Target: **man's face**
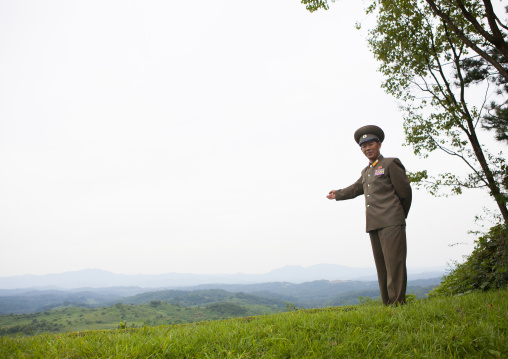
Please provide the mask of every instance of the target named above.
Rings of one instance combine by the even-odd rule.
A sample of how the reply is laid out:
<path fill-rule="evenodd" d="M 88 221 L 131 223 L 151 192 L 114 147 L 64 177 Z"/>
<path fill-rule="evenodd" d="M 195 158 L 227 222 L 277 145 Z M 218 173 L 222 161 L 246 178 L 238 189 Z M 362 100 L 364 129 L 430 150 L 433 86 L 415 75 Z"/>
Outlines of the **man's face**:
<path fill-rule="evenodd" d="M 369 160 L 371 162 L 375 161 L 379 156 L 380 154 L 381 142 L 375 141 L 369 141 L 364 143 L 360 146 L 362 151 L 364 154 Z"/>

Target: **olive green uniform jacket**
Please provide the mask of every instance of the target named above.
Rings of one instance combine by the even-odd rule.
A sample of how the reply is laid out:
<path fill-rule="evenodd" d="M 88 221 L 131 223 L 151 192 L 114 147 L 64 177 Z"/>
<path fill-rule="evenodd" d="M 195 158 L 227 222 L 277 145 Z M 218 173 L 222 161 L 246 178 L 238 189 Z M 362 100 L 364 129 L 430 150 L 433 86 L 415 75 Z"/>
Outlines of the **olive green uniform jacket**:
<path fill-rule="evenodd" d="M 373 167 L 371 164 L 362 170 L 361 177 L 353 184 L 343 189 L 335 191 L 335 198 L 337 201 L 351 199 L 363 194 L 365 195 L 366 215 L 366 230 L 367 232 L 390 226 L 405 224 L 406 219 L 411 205 L 412 193 L 409 180 L 406 175 L 404 167 L 398 158 L 385 158 L 379 155 L 378 162 Z"/>

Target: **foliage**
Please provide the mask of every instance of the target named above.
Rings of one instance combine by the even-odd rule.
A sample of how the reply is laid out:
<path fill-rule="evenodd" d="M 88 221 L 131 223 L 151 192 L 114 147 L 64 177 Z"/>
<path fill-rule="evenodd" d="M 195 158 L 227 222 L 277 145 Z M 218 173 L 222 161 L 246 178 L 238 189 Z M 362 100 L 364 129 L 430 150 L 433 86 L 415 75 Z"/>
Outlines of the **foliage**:
<path fill-rule="evenodd" d="M 58 309 L 64 307 L 74 307 L 95 308 L 109 306 L 116 303 L 133 304 L 139 304 L 150 303 L 151 306 L 155 307 L 162 302 L 169 302 L 184 306 L 191 306 L 204 304 L 221 301 L 242 301 L 246 303 L 252 304 L 284 307 L 284 301 L 273 298 L 266 298 L 250 294 L 238 293 L 234 294 L 223 290 L 188 290 L 152 291 L 127 297 L 120 297 L 117 293 L 107 294 L 99 294 L 93 290 L 100 291 L 104 289 L 91 289 L 86 292 L 73 293 L 68 291 L 45 291 L 27 290 L 27 292 L 14 295 L 8 295 L 0 296 L 0 315 L 6 315 L 11 313 L 18 314 L 35 313 L 52 309 Z M 139 293 L 142 288 L 138 288 L 134 293 Z"/>
<path fill-rule="evenodd" d="M 506 319 L 508 312 L 508 290 L 482 293 L 478 292 L 458 297 L 435 298 L 415 301 L 405 306 L 389 307 L 370 301 L 354 307 L 345 307 L 296 311 L 271 315 L 171 326 L 128 328 L 121 330 L 78 332 L 59 335 L 47 334 L 30 337 L 0 337 L 0 347 L 5 358 L 84 358 L 88 357 L 111 358 L 323 358 L 498 358 L 508 357 L 508 323 Z"/>
<path fill-rule="evenodd" d="M 206 309 L 213 311 L 222 315 L 233 317 L 240 316 L 244 316 L 248 315 L 248 309 L 241 305 L 233 303 L 222 302 L 220 303 L 214 303 L 207 306 Z"/>
<path fill-rule="evenodd" d="M 300 309 L 292 302 L 286 302 L 286 311 L 288 312 L 297 311 Z"/>
<path fill-rule="evenodd" d="M 143 293 L 135 296 L 121 299 L 120 302 L 128 304 L 141 304 L 151 302 L 167 302 L 184 306 L 196 306 L 216 302 L 243 302 L 251 304 L 284 307 L 284 301 L 276 298 L 268 298 L 258 295 L 241 293 L 233 293 L 220 289 L 204 289 L 202 290 L 167 290 Z"/>
<path fill-rule="evenodd" d="M 306 9 L 310 11 L 311 12 L 317 11 L 319 9 L 329 10 L 329 6 L 327 0 L 301 0 L 302 4 L 306 5 Z M 330 1 L 334 2 L 334 0 Z"/>
<path fill-rule="evenodd" d="M 508 229 L 506 225 L 498 225 L 491 228 L 489 232 L 477 240 L 475 248 L 464 263 L 459 264 L 444 278 L 442 283 L 430 293 L 433 296 L 467 293 L 476 290 L 480 290 L 484 291 L 508 287 Z"/>
<path fill-rule="evenodd" d="M 489 109 L 489 114 L 484 117 L 483 127 L 496 132 L 496 140 L 501 141 L 508 142 L 508 108 L 499 106 L 494 102 L 492 102 Z M 505 184 L 504 188 L 508 188 L 508 186 Z"/>
<path fill-rule="evenodd" d="M 229 302 L 278 308 L 284 308 L 286 302 L 293 302 L 299 306 L 310 308 L 323 307 L 333 305 L 358 304 L 357 296 L 367 296 L 376 297 L 380 295 L 377 282 L 350 281 L 334 282 L 322 280 L 297 284 L 281 282 L 237 285 L 222 284 L 210 285 L 213 289 L 202 289 L 203 286 L 191 287 L 186 290 L 168 290 L 152 291 L 122 298 L 115 292 L 114 288 L 110 288 L 111 296 L 100 294 L 94 291 L 104 291 L 105 289 L 91 289 L 87 292 L 79 292 L 79 300 L 69 301 L 70 292 L 62 291 L 55 291 L 50 295 L 45 291 L 26 290 L 28 292 L 0 296 L 0 315 L 35 313 L 52 309 L 60 309 L 64 307 L 75 307 L 96 308 L 110 306 L 115 303 L 132 304 L 144 304 L 154 302 L 149 305 L 156 307 L 158 302 L 169 302 L 183 307 L 205 305 L 215 302 Z M 429 290 L 440 282 L 439 278 L 433 278 L 423 283 L 419 281 L 409 281 L 408 288 L 414 291 L 420 297 L 425 297 Z M 133 293 L 139 293 L 140 287 Z"/>
<path fill-rule="evenodd" d="M 434 151 L 439 150 L 464 162 L 466 174 L 447 172 L 432 176 L 425 171 L 414 172 L 409 178 L 418 186 L 423 186 L 436 195 L 446 188 L 451 189 L 445 193 L 460 194 L 464 189 L 479 188 L 486 189 L 495 201 L 504 221 L 508 222 L 507 194 L 508 188 L 500 186 L 507 181 L 508 167 L 502 153 L 494 154 L 480 141 L 478 129 L 483 119 L 484 127 L 495 130 L 498 140 L 506 139 L 508 103 L 505 98 L 508 91 L 508 44 L 507 40 L 508 27 L 502 23 L 490 0 L 371 0 L 366 12 L 376 15 L 376 25 L 369 32 L 369 44 L 375 57 L 381 64 L 379 70 L 385 77 L 382 87 L 400 101 L 404 116 L 405 144 L 411 146 L 416 154 L 424 158 Z M 327 1 L 309 1 L 304 2 L 309 10 L 328 9 Z"/>
<path fill-rule="evenodd" d="M 281 283 L 269 283 L 250 285 L 223 285 L 231 290 L 255 290 L 257 295 L 242 292 L 233 293 L 222 290 L 168 291 L 150 292 L 124 299 L 122 303 L 100 308 L 62 307 L 35 314 L 13 314 L 0 316 L 0 335 L 13 335 L 19 333 L 30 335 L 44 332 L 61 333 L 68 331 L 78 331 L 94 329 L 110 329 L 117 328 L 119 322 L 131 326 L 155 325 L 184 323 L 272 313 L 305 308 L 319 308 L 329 306 L 341 306 L 360 303 L 359 297 L 371 297 L 376 299 L 380 296 L 377 282 L 343 282 L 316 281 L 301 284 Z M 419 297 L 424 298 L 430 290 L 440 282 L 440 277 L 431 279 L 408 281 L 408 289 Z M 269 289 L 275 292 L 258 291 L 262 288 Z M 283 301 L 280 297 L 291 298 Z"/>
<path fill-rule="evenodd" d="M 90 308 L 109 305 L 113 301 L 117 301 L 122 297 L 115 293 L 104 294 L 100 292 L 86 291 L 75 292 L 59 290 L 30 290 L 16 295 L 5 295 L 0 296 L 0 314 L 4 315 L 12 313 L 16 314 L 29 313 L 34 313 L 44 311 L 63 306 L 85 307 Z"/>
<path fill-rule="evenodd" d="M 485 111 L 485 98 L 496 95 L 487 70 L 483 76 L 472 76 L 477 67 L 471 61 L 478 61 L 460 36 L 455 33 L 449 23 L 437 16 L 426 0 L 399 0 L 395 1 L 375 1 L 377 14 L 377 24 L 370 32 L 369 44 L 375 56 L 381 63 L 380 70 L 386 78 L 382 86 L 386 91 L 402 101 L 401 107 L 404 111 L 404 126 L 406 137 L 406 145 L 411 145 L 416 155 L 427 157 L 432 151 L 439 150 L 462 161 L 470 171 L 464 175 L 450 172 L 441 173 L 434 177 L 423 171 L 412 175 L 411 179 L 418 185 L 424 186 L 434 195 L 444 187 L 451 188 L 451 193 L 460 194 L 464 188 L 486 188 L 497 203 L 504 220 L 508 221 L 507 198 L 498 184 L 505 178 L 507 169 L 505 158 L 501 153 L 494 155 L 480 142 L 477 127 Z M 448 7 L 447 16 L 455 26 L 460 28 L 463 35 L 477 43 L 483 42 L 476 29 L 464 16 L 460 8 L 452 5 Z M 483 24 L 487 21 L 484 7 L 477 1 L 469 1 L 466 5 L 471 15 Z M 484 92 L 482 97 L 477 96 L 479 91 Z M 437 5 L 444 6 L 444 0 Z"/>
<path fill-rule="evenodd" d="M 113 306 L 100 308 L 67 307 L 34 314 L 27 314 L 0 316 L 0 335 L 13 335 L 20 334 L 31 335 L 45 332 L 58 333 L 64 333 L 68 331 L 80 331 L 98 329 L 112 329 L 120 327 L 133 326 L 145 326 L 164 325 L 195 322 L 274 313 L 284 311 L 283 305 L 277 306 L 260 305 L 246 300 L 235 301 L 211 302 L 204 306 L 195 306 L 183 307 L 177 304 L 154 301 L 137 305 L 127 305 L 119 303 Z"/>

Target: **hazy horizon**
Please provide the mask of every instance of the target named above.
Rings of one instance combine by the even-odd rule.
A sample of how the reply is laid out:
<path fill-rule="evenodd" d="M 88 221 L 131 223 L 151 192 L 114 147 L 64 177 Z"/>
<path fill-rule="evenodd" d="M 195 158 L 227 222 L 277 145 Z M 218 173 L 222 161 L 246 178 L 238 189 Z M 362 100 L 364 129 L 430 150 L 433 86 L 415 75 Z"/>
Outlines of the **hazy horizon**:
<path fill-rule="evenodd" d="M 79 269 L 60 272 L 43 273 L 37 274 L 29 273 L 18 275 L 8 276 L 4 275 L 0 275 L 0 277 L 35 276 L 41 276 L 59 274 L 88 271 L 93 271 L 108 272 L 117 275 L 129 275 L 127 276 L 145 275 L 149 276 L 152 275 L 177 274 L 193 274 L 206 276 L 207 275 L 215 276 L 226 275 L 235 275 L 239 274 L 252 275 L 259 275 L 268 274 L 278 270 L 293 267 L 307 269 L 318 266 L 343 266 L 339 264 L 323 263 L 318 263 L 310 266 L 292 265 L 287 265 L 275 268 L 262 272 L 233 272 L 229 273 L 225 272 L 210 273 L 186 272 L 173 272 L 151 273 L 131 273 L 131 274 L 112 271 L 99 268 L 93 268 L 91 267 Z M 408 270 L 413 272 L 417 271 L 444 270 L 450 267 L 448 266 L 416 266 L 418 267 L 408 266 Z M 342 267 L 353 269 L 367 269 L 376 270 L 375 266 L 362 266 L 358 267 L 354 266 L 344 266 Z"/>
<path fill-rule="evenodd" d="M 409 172 L 418 170 L 464 172 L 463 165 L 437 153 L 422 161 L 404 143 L 402 115 L 395 100 L 380 89 L 382 79 L 365 41 L 372 18 L 364 14 L 362 2 L 347 0 L 334 3 L 330 10 L 310 14 L 298 0 L 242 2 L 234 0 L 180 2 L 170 1 L 22 1 L 8 0 L 0 2 L 0 223 L 0 276 L 67 272 L 93 267 L 124 274 L 185 273 L 263 273 L 288 265 L 310 266 L 321 263 L 374 268 L 369 236 L 365 232 L 364 198 L 336 203 L 325 198 L 329 190 L 346 187 L 356 181 L 367 161 L 352 138 L 355 130 L 364 124 L 378 124 L 387 134 L 380 153 L 387 157 L 399 157 Z M 414 190 L 413 204 L 407 221 L 408 267 L 443 266 L 471 252 L 474 238 L 468 231 L 479 229 L 473 222 L 484 206 L 496 210 L 487 193 L 470 191 L 458 197 L 436 198 L 424 191 Z M 492 134 L 481 131 L 481 142 L 493 143 Z M 355 22 L 362 22 L 362 30 L 355 30 Z"/>
<path fill-rule="evenodd" d="M 220 273 L 172 273 L 150 274 L 124 274 L 90 268 L 77 271 L 71 271 L 60 273 L 53 273 L 42 275 L 0 276 L 0 290 L 16 290 L 27 289 L 40 290 L 66 288 L 71 289 L 81 288 L 134 287 L 152 288 L 171 287 L 183 287 L 220 284 L 229 285 L 239 285 L 259 283 L 305 283 L 317 281 L 367 281 L 372 282 L 377 281 L 377 273 L 375 268 L 369 267 L 358 268 L 329 264 L 319 264 L 310 267 L 294 266 L 287 266 L 275 269 L 265 273 L 234 273 L 230 274 Z M 429 268 L 408 268 L 408 280 L 432 279 L 441 278 L 445 273 L 445 269 L 441 267 L 433 267 Z"/>

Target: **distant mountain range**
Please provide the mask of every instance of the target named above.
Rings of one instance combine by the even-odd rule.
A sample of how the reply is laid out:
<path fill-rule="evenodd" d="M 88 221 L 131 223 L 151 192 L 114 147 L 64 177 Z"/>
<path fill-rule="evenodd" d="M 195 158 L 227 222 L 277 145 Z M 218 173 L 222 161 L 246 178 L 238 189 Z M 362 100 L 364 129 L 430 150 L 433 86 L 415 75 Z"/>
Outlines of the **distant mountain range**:
<path fill-rule="evenodd" d="M 209 275 L 203 274 L 173 273 L 154 275 L 130 275 L 118 274 L 98 269 L 87 269 L 56 274 L 36 275 L 27 275 L 4 277 L 0 277 L 0 289 L 43 288 L 63 288 L 67 289 L 88 287 L 93 288 L 100 288 L 126 286 L 133 286 L 147 288 L 168 288 L 185 287 L 208 284 L 249 284 L 275 282 L 301 283 L 318 280 L 329 280 L 333 281 L 350 280 L 371 281 L 377 279 L 375 268 L 355 268 L 332 264 L 319 264 L 310 267 L 296 266 L 287 266 L 262 274 L 214 274 Z M 408 268 L 408 280 L 426 279 L 440 277 L 445 274 L 446 267 L 430 267 L 428 268 Z"/>
<path fill-rule="evenodd" d="M 356 304 L 361 301 L 360 297 L 379 298 L 379 289 L 377 281 L 359 281 L 343 280 L 337 281 L 318 280 L 299 284 L 284 282 L 273 282 L 250 284 L 204 284 L 188 287 L 181 287 L 177 289 L 126 287 L 61 289 L 60 290 L 35 288 L 15 289 L 0 289 L 0 336 L 2 332 L 2 315 L 35 313 L 72 307 L 83 307 L 90 308 L 109 307 L 120 303 L 132 305 L 146 304 L 155 301 L 172 303 L 184 307 L 205 305 L 216 302 L 232 302 L 238 304 L 238 300 L 244 304 L 267 306 L 276 310 L 284 309 L 286 303 L 292 303 L 298 307 L 313 308 Z M 441 277 L 436 278 L 412 280 L 408 281 L 407 293 L 412 294 L 419 298 L 425 298 L 428 293 L 441 282 Z"/>

